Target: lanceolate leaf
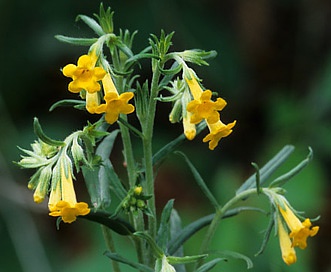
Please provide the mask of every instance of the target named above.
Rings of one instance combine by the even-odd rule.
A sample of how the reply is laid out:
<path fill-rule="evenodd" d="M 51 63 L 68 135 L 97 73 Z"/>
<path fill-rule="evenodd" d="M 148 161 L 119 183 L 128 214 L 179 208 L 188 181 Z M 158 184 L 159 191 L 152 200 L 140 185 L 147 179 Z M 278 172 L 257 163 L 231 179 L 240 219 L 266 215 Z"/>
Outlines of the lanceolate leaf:
<path fill-rule="evenodd" d="M 130 235 L 134 233 L 135 231 L 133 227 L 127 222 L 122 219 L 118 218 L 115 218 L 110 214 L 104 211 L 98 210 L 99 211 L 94 211 L 90 210 L 92 211 L 88 214 L 84 216 L 78 217 L 84 219 L 85 219 L 102 224 L 106 226 L 117 233 L 121 235 Z"/>
<path fill-rule="evenodd" d="M 135 262 L 129 260 L 116 253 L 112 253 L 108 251 L 106 253 L 105 251 L 105 256 L 106 256 L 113 260 L 130 266 L 138 270 L 138 271 L 145 272 L 154 272 L 154 270 L 153 269 L 146 266 L 142 264 Z"/>
<path fill-rule="evenodd" d="M 283 149 L 278 152 L 273 158 L 260 169 L 260 185 L 262 185 L 270 176 L 276 170 L 280 167 L 280 165 L 284 163 L 289 156 L 293 151 L 294 147 L 290 145 L 286 145 Z M 248 178 L 241 186 L 236 192 L 236 194 L 238 194 L 248 189 L 249 189 L 253 188 L 256 184 L 256 175 L 254 174 Z"/>
<path fill-rule="evenodd" d="M 101 36 L 105 34 L 100 25 L 93 19 L 87 16 L 83 15 L 79 15 L 76 17 L 76 21 L 78 21 L 80 19 L 90 27 L 97 35 Z"/>
<path fill-rule="evenodd" d="M 219 255 L 228 259 L 229 257 L 231 258 L 240 259 L 245 261 L 247 266 L 247 269 L 251 269 L 253 267 L 253 263 L 250 258 L 240 253 L 231 251 L 214 251 L 210 254 L 215 254 Z"/>
<path fill-rule="evenodd" d="M 63 106 L 72 106 L 79 109 L 84 109 L 86 104 L 86 102 L 81 100 L 67 99 L 63 99 L 65 100 L 61 100 L 55 103 L 50 107 L 49 111 L 53 111 L 55 108 Z"/>
<path fill-rule="evenodd" d="M 165 158 L 177 148 L 181 144 L 186 140 L 186 138 L 184 134 L 182 134 L 167 144 L 158 151 L 153 157 L 153 164 L 157 166 L 162 163 Z M 206 126 L 207 125 L 203 122 L 197 126 L 197 129 L 196 134 L 198 135 Z"/>
<path fill-rule="evenodd" d="M 216 214 L 211 214 L 206 216 L 205 216 L 191 223 L 185 227 L 174 237 L 171 240 L 168 244 L 168 252 L 171 256 L 172 255 L 193 235 L 204 227 L 209 225 L 212 221 L 215 215 Z M 222 219 L 228 218 L 238 214 L 243 211 L 253 211 L 264 212 L 263 210 L 253 207 L 249 207 L 245 206 L 243 207 L 238 207 L 227 211 L 222 217 Z"/>
<path fill-rule="evenodd" d="M 178 154 L 182 155 L 191 170 L 194 177 L 198 185 L 202 191 L 211 203 L 215 208 L 215 209 L 219 208 L 219 205 L 217 201 L 209 189 L 201 176 L 197 170 L 184 153 L 180 152 L 175 152 Z"/>
<path fill-rule="evenodd" d="M 221 261 L 225 261 L 227 259 L 223 258 L 217 258 L 215 259 L 214 259 L 210 261 L 199 267 L 196 271 L 197 272 L 205 272 L 209 271 L 213 268 Z"/>
<path fill-rule="evenodd" d="M 97 42 L 98 39 L 96 38 L 79 38 L 71 37 L 60 35 L 56 35 L 55 38 L 60 41 L 63 42 L 73 45 L 84 46 L 90 46 L 96 42 Z"/>
<path fill-rule="evenodd" d="M 309 148 L 309 153 L 306 158 L 302 161 L 295 167 L 285 174 L 279 177 L 272 182 L 269 187 L 278 187 L 282 186 L 293 177 L 296 175 L 307 166 L 310 161 L 312 160 L 313 156 L 313 152 L 311 148 Z"/>
<path fill-rule="evenodd" d="M 171 214 L 173 207 L 174 200 L 169 200 L 162 212 L 157 238 L 157 242 L 160 248 L 164 251 L 165 251 L 167 243 L 169 238 L 170 230 L 170 222 L 169 222 Z"/>
<path fill-rule="evenodd" d="M 63 146 L 66 144 L 62 141 L 54 140 L 48 137 L 43 131 L 38 120 L 39 119 L 35 117 L 34 120 L 34 131 L 38 138 L 45 143 L 49 145 L 56 146 Z"/>

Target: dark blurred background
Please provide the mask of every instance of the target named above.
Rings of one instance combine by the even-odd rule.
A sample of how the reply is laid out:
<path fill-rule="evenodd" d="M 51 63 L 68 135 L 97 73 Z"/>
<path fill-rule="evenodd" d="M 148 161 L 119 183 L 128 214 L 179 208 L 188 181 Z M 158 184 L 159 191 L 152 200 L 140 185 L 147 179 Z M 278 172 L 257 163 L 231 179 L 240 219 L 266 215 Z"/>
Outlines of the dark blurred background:
<path fill-rule="evenodd" d="M 115 12 L 115 33 L 120 29 L 139 30 L 133 50 L 137 52 L 145 47 L 150 33 L 159 34 L 162 28 L 168 33 L 175 30 L 173 51 L 194 48 L 218 51 L 218 56 L 206 67 L 194 67 L 206 87 L 219 93 L 229 103 L 222 113 L 222 120 L 226 123 L 236 119 L 237 124 L 232 135 L 222 140 L 219 147 L 212 152 L 201 142 L 202 136 L 181 146 L 181 150 L 187 153 L 220 200 L 224 202 L 232 196 L 236 188 L 254 172 L 250 164 L 253 160 L 261 166 L 286 144 L 296 145 L 296 150 L 278 174 L 284 173 L 307 156 L 309 145 L 314 149 L 314 161 L 286 186 L 288 198 L 296 209 L 306 211 L 307 217 L 322 216 L 318 223 L 321 228 L 317 237 L 309 240 L 306 251 L 297 250 L 298 263 L 290 267 L 282 263 L 277 237 L 272 237 L 263 255 L 254 257 L 261 244 L 268 219 L 258 214 L 248 213 L 223 222 L 213 245 L 213 249 L 238 251 L 252 258 L 255 265 L 252 271 L 331 271 L 330 227 L 331 201 L 330 187 L 331 117 L 331 2 L 327 0 L 277 0 L 239 0 L 227 1 L 205 0 L 136 0 L 116 1 L 103 1 L 105 6 L 110 5 Z M 32 172 L 19 170 L 12 162 L 19 160 L 18 146 L 29 149 L 29 144 L 34 141 L 32 122 L 34 115 L 38 117 L 45 131 L 54 138 L 61 139 L 86 124 L 86 119 L 93 121 L 95 117 L 80 111 L 64 108 L 49 113 L 48 109 L 57 100 L 75 97 L 66 90 L 68 81 L 59 70 L 68 63 L 73 63 L 88 49 L 60 43 L 53 36 L 57 34 L 79 37 L 92 37 L 93 33 L 81 22 L 75 22 L 76 15 L 98 13 L 100 2 L 83 0 L 63 1 L 18 1 L 0 0 L 0 61 L 0 122 L 1 126 L 0 159 L 0 271 L 111 271 L 109 261 L 102 254 L 106 248 L 99 227 L 81 220 L 71 225 L 62 224 L 58 232 L 55 226 L 55 220 L 47 215 L 46 206 L 32 203 L 32 193 L 25 187 Z M 158 204 L 161 208 L 169 198 L 176 197 L 176 207 L 186 223 L 212 211 L 210 206 L 201 195 L 186 165 L 176 156 L 171 156 L 161 169 L 156 184 Z M 160 105 L 156 125 L 157 129 L 155 149 L 181 133 L 181 125 L 168 124 L 169 105 Z M 230 259 L 213 270 L 245 271 L 245 263 Z M 189 253 L 194 255 L 199 247 L 199 236 L 186 246 Z M 125 255 L 133 254 L 128 241 L 119 244 Z M 81 190 L 81 198 L 86 198 L 84 186 L 78 177 L 77 185 Z M 120 146 L 118 152 L 116 165 L 122 164 Z M 267 208 L 267 202 L 258 200 L 257 203 Z M 127 267 L 122 271 L 132 271 Z"/>

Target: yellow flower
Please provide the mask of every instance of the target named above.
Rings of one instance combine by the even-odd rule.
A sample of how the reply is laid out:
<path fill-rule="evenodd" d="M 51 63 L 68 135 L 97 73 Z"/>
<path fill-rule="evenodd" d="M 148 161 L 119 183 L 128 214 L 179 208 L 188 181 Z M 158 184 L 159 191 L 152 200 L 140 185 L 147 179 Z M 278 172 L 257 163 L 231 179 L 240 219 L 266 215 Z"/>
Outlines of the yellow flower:
<path fill-rule="evenodd" d="M 128 103 L 129 100 L 133 98 L 134 94 L 131 92 L 126 92 L 119 95 L 115 93 L 110 93 L 106 94 L 104 98 L 106 102 L 106 104 L 102 104 L 98 106 L 95 110 L 95 112 L 99 114 L 101 113 L 105 113 L 105 120 L 110 124 L 112 124 L 118 120 L 119 114 L 127 114 L 132 113 L 135 109 L 133 105 L 129 104 Z"/>
<path fill-rule="evenodd" d="M 203 142 L 207 142 L 210 141 L 209 144 L 209 148 L 210 150 L 214 150 L 221 138 L 226 137 L 232 133 L 232 128 L 235 126 L 236 122 L 236 121 L 233 122 L 226 125 L 219 120 L 219 121 L 213 124 L 208 123 L 208 120 L 207 123 L 208 127 L 210 131 L 210 132 L 207 136 L 203 138 Z"/>
<path fill-rule="evenodd" d="M 189 140 L 193 140 L 195 138 L 196 134 L 196 128 L 195 124 L 191 123 L 191 119 L 192 113 L 188 112 L 186 112 L 186 116 L 183 116 L 183 121 L 184 133 L 187 139 Z"/>
<path fill-rule="evenodd" d="M 185 80 L 188 85 L 192 95 L 195 100 L 199 100 L 201 95 L 203 92 L 203 91 L 200 85 L 197 80 L 195 75 L 193 71 L 190 70 L 190 73 L 191 79 L 187 78 L 185 78 Z"/>
<path fill-rule="evenodd" d="M 100 104 L 100 97 L 98 93 L 97 92 L 93 93 L 88 93 L 87 91 L 86 96 L 86 108 L 89 113 L 94 114 L 96 109 Z"/>
<path fill-rule="evenodd" d="M 225 100 L 221 98 L 217 98 L 217 101 L 215 102 L 211 100 L 212 94 L 213 93 L 209 90 L 205 90 L 207 91 L 202 92 L 199 98 L 200 99 L 195 99 L 188 103 L 187 107 L 187 111 L 191 112 L 192 116 L 190 120 L 191 123 L 196 124 L 200 122 L 204 119 L 205 119 L 209 122 L 207 123 L 213 124 L 217 122 L 220 118 L 218 111 L 220 111 L 226 106 L 226 102 Z"/>
<path fill-rule="evenodd" d="M 81 92 L 79 91 L 85 90 L 90 93 L 98 92 L 101 88 L 98 82 L 105 76 L 106 72 L 103 68 L 99 67 L 95 67 L 97 59 L 97 55 L 93 52 L 88 55 L 83 55 L 78 59 L 77 66 L 73 64 L 69 64 L 64 67 L 62 72 L 66 77 L 70 77 L 74 80 L 68 86 L 69 91 L 76 93 Z"/>
<path fill-rule="evenodd" d="M 278 229 L 278 233 L 280 245 L 282 256 L 283 261 L 288 265 L 290 265 L 296 262 L 297 258 L 296 257 L 296 253 L 294 247 L 292 246 L 292 242 L 284 226 L 282 221 L 278 215 L 277 221 Z"/>
<path fill-rule="evenodd" d="M 75 221 L 77 216 L 89 214 L 90 210 L 87 203 L 83 202 L 77 203 L 76 196 L 73 185 L 72 174 L 69 166 L 68 169 L 64 169 L 64 164 L 62 161 L 61 166 L 61 179 L 57 183 L 55 187 L 51 191 L 48 206 L 50 211 L 49 215 L 56 217 L 61 216 L 63 221 L 66 223 L 71 223 Z M 66 170 L 68 171 L 66 175 Z"/>
<path fill-rule="evenodd" d="M 305 219 L 302 223 L 288 206 L 285 202 L 284 204 L 284 210 L 281 206 L 277 206 L 282 216 L 291 232 L 289 236 L 292 240 L 292 246 L 294 247 L 298 247 L 301 249 L 305 249 L 307 246 L 307 239 L 310 235 L 312 237 L 316 235 L 320 227 L 316 226 L 315 226 L 311 228 L 312 225 L 309 218 Z"/>
<path fill-rule="evenodd" d="M 105 113 L 105 120 L 110 124 L 112 124 L 118 120 L 119 114 L 127 114 L 132 113 L 135 109 L 133 105 L 129 104 L 128 105 L 128 101 L 133 98 L 134 94 L 131 92 L 126 92 L 119 95 L 115 86 L 109 73 L 108 72 L 102 80 L 103 87 L 105 94 L 104 99 L 106 102 L 106 104 L 102 104 L 98 106 L 93 108 L 94 112 L 98 114 Z"/>

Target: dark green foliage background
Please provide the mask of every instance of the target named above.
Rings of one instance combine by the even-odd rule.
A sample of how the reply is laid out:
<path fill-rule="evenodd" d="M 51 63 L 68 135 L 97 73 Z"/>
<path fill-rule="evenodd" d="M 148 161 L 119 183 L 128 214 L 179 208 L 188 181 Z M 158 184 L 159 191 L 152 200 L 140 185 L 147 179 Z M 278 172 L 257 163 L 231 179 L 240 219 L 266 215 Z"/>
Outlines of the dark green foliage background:
<path fill-rule="evenodd" d="M 173 51 L 194 48 L 218 51 L 218 57 L 211 61 L 209 67 L 195 67 L 206 87 L 218 92 L 229 104 L 222 113 L 223 122 L 238 121 L 232 135 L 221 142 L 219 148 L 212 152 L 201 141 L 201 136 L 181 147 L 200 171 L 220 200 L 227 201 L 243 180 L 253 173 L 252 161 L 262 165 L 285 144 L 293 144 L 298 148 L 279 173 L 286 171 L 306 156 L 310 145 L 314 151 L 314 159 L 311 165 L 286 186 L 291 203 L 297 210 L 305 210 L 309 217 L 322 216 L 319 222 L 321 229 L 317 237 L 309 241 L 309 247 L 298 254 L 298 263 L 288 268 L 281 260 L 277 239 L 272 237 L 266 252 L 261 256 L 255 257 L 263 237 L 261 233 L 267 225 L 267 219 L 258 214 L 248 213 L 223 222 L 213 245 L 213 249 L 227 249 L 246 254 L 254 260 L 254 271 L 327 271 L 331 270 L 330 253 L 330 200 L 331 106 L 331 20 L 331 2 L 326 0 L 310 1 L 293 0 L 289 1 L 245 0 L 226 1 L 208 0 L 148 0 L 103 1 L 115 11 L 115 29 L 139 30 L 134 48 L 136 52 L 145 47 L 150 33 L 160 34 L 160 28 L 168 32 L 175 30 Z M 12 163 L 20 157 L 16 145 L 26 148 L 35 139 L 32 128 L 33 117 L 37 115 L 46 132 L 54 138 L 61 139 L 86 124 L 86 119 L 93 121 L 96 117 L 76 110 L 61 108 L 49 113 L 48 108 L 59 99 L 76 97 L 67 91 L 68 80 L 60 73 L 60 68 L 75 61 L 87 49 L 62 44 L 53 38 L 57 34 L 87 37 L 94 35 L 82 22 L 74 22 L 77 13 L 89 15 L 98 12 L 99 2 L 90 0 L 56 1 L 18 1 L 0 0 L 0 122 L 1 126 L 0 153 L 0 271 L 111 271 L 109 261 L 102 254 L 105 249 L 99 227 L 90 223 L 77 221 L 72 225 L 61 225 L 60 231 L 56 231 L 54 219 L 49 217 L 45 206 L 32 203 L 32 193 L 25 188 L 31 172 L 18 170 Z M 168 198 L 176 198 L 175 206 L 183 217 L 184 224 L 212 211 L 210 205 L 204 201 L 186 165 L 174 154 L 160 171 L 157 181 L 158 206 L 162 207 Z M 181 132 L 181 125 L 170 125 L 168 121 L 169 105 L 160 105 L 157 119 L 156 148 L 161 146 Z M 234 260 L 219 264 L 213 271 L 244 271 L 245 263 Z M 80 199 L 87 199 L 83 182 L 78 174 L 76 182 Z M 187 252 L 195 255 L 201 234 L 187 245 Z M 128 241 L 121 240 L 120 250 L 126 255 L 132 254 Z M 120 145 L 113 156 L 114 164 L 122 166 Z M 149 71 L 143 70 L 142 80 L 149 76 Z M 257 204 L 268 207 L 267 202 L 258 200 Z M 41 240 L 41 246 L 35 241 L 37 232 Z"/>

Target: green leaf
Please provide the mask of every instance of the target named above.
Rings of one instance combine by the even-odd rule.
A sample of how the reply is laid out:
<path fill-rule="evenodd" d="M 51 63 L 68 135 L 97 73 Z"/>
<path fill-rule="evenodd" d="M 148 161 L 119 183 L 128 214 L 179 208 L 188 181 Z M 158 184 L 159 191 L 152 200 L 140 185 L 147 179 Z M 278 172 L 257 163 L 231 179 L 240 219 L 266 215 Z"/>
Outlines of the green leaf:
<path fill-rule="evenodd" d="M 215 254 L 219 255 L 223 257 L 223 256 L 227 258 L 231 258 L 240 259 L 246 262 L 247 268 L 248 269 L 254 268 L 253 267 L 253 263 L 250 258 L 240 253 L 231 251 L 213 251 L 209 254 Z"/>
<path fill-rule="evenodd" d="M 50 107 L 49 111 L 53 111 L 55 108 L 64 106 L 68 106 L 73 107 L 79 109 L 85 109 L 86 102 L 81 100 L 67 99 L 63 99 L 65 100 L 61 100 L 55 103 Z"/>
<path fill-rule="evenodd" d="M 96 42 L 97 42 L 98 39 L 96 38 L 80 38 L 70 37 L 62 35 L 56 35 L 55 38 L 60 41 L 63 42 L 73 45 L 84 46 L 90 46 Z"/>
<path fill-rule="evenodd" d="M 182 264 L 195 262 L 205 258 L 209 255 L 207 254 L 203 254 L 199 255 L 187 256 L 181 257 L 171 256 L 167 256 L 167 259 L 170 264 Z"/>
<path fill-rule="evenodd" d="M 138 271 L 145 272 L 154 272 L 154 270 L 145 265 L 138 263 L 132 261 L 127 259 L 116 253 L 112 253 L 106 250 L 105 255 L 106 256 L 113 260 L 130 266 L 138 270 Z"/>
<path fill-rule="evenodd" d="M 175 152 L 175 153 L 180 155 L 183 156 L 183 157 L 188 165 L 198 185 L 204 194 L 208 199 L 214 207 L 216 209 L 220 208 L 219 207 L 219 205 L 217 201 L 209 189 L 201 176 L 197 170 L 184 153 L 180 152 Z"/>
<path fill-rule="evenodd" d="M 172 238 L 170 242 L 168 244 L 168 252 L 171 256 L 172 255 L 192 236 L 197 232 L 203 228 L 211 223 L 215 215 L 215 213 L 202 217 L 199 219 L 191 223 L 178 232 L 176 236 Z M 243 211 L 256 211 L 263 212 L 263 210 L 253 207 L 249 207 L 245 206 L 243 207 L 238 207 L 227 211 L 222 217 L 222 219 L 228 218 L 238 214 Z"/>
<path fill-rule="evenodd" d="M 250 164 L 255 168 L 256 172 L 256 176 L 255 174 L 256 180 L 256 185 L 255 185 L 257 190 L 257 194 L 259 194 L 261 190 L 260 187 L 260 170 L 257 164 L 253 162 Z"/>
<path fill-rule="evenodd" d="M 225 261 L 227 259 L 223 258 L 217 258 L 215 259 L 214 259 L 210 261 L 199 267 L 196 271 L 197 272 L 205 272 L 209 271 L 213 268 L 221 261 Z"/>
<path fill-rule="evenodd" d="M 271 183 L 269 186 L 270 188 L 273 187 L 280 187 L 284 185 L 286 183 L 293 177 L 303 170 L 313 158 L 313 152 L 311 148 L 309 146 L 309 153 L 306 158 L 302 161 L 295 167 L 285 174 L 279 177 L 272 182 Z"/>
<path fill-rule="evenodd" d="M 186 136 L 183 134 L 182 134 L 176 138 L 161 148 L 158 152 L 154 154 L 153 159 L 153 165 L 158 166 L 162 163 L 167 156 L 171 153 L 181 144 L 186 140 Z M 197 136 L 206 126 L 207 125 L 203 122 L 202 122 L 197 126 L 196 132 Z"/>
<path fill-rule="evenodd" d="M 102 158 L 102 163 L 100 167 L 99 173 L 100 185 L 100 192 L 103 199 L 107 199 L 110 194 L 110 189 L 114 191 L 119 198 L 119 199 L 123 199 L 127 193 L 114 169 L 109 157 L 113 147 L 114 143 L 119 132 L 119 130 L 115 130 L 106 137 L 103 140 L 99 145 L 95 153 Z"/>
<path fill-rule="evenodd" d="M 269 223 L 264 236 L 260 250 L 254 255 L 257 256 L 263 253 L 263 252 L 266 247 L 270 237 L 273 227 L 275 223 L 275 219 L 272 217 L 270 217 Z M 275 213 L 274 211 L 273 213 Z"/>
<path fill-rule="evenodd" d="M 141 238 L 147 241 L 147 242 L 150 246 L 153 251 L 156 258 L 163 258 L 161 257 L 165 254 L 164 253 L 161 248 L 157 245 L 153 238 L 146 232 L 140 231 L 138 231 L 132 234 L 135 236 Z"/>
<path fill-rule="evenodd" d="M 167 243 L 168 243 L 170 231 L 170 227 L 169 223 L 174 202 L 174 200 L 172 199 L 168 201 L 163 210 L 161 215 L 160 224 L 158 231 L 157 238 L 157 243 L 162 250 L 165 251 Z"/>
<path fill-rule="evenodd" d="M 260 185 L 262 185 L 270 176 L 275 171 L 280 167 L 280 165 L 284 163 L 289 156 L 293 151 L 294 147 L 290 145 L 287 145 L 281 149 L 275 156 L 260 169 Z M 248 189 L 254 188 L 256 184 L 256 175 L 254 174 L 248 178 L 240 187 L 236 192 L 236 195 Z"/>
<path fill-rule="evenodd" d="M 105 211 L 99 210 L 90 210 L 92 211 L 88 214 L 84 216 L 79 216 L 79 219 L 80 218 L 95 222 L 106 226 L 118 234 L 126 236 L 127 235 L 132 235 L 135 231 L 135 230 L 131 224 L 130 224 L 126 221 L 120 218 L 116 218 L 111 214 Z"/>
<path fill-rule="evenodd" d="M 93 19 L 85 15 L 79 15 L 76 17 L 76 21 L 81 20 L 89 26 L 97 35 L 101 36 L 106 34 L 103 30 L 101 26 Z"/>
<path fill-rule="evenodd" d="M 52 146 L 63 146 L 66 144 L 62 141 L 54 140 L 48 137 L 43 131 L 39 122 L 38 118 L 36 116 L 34 119 L 34 132 L 40 140 L 47 144 L 51 145 Z"/>

